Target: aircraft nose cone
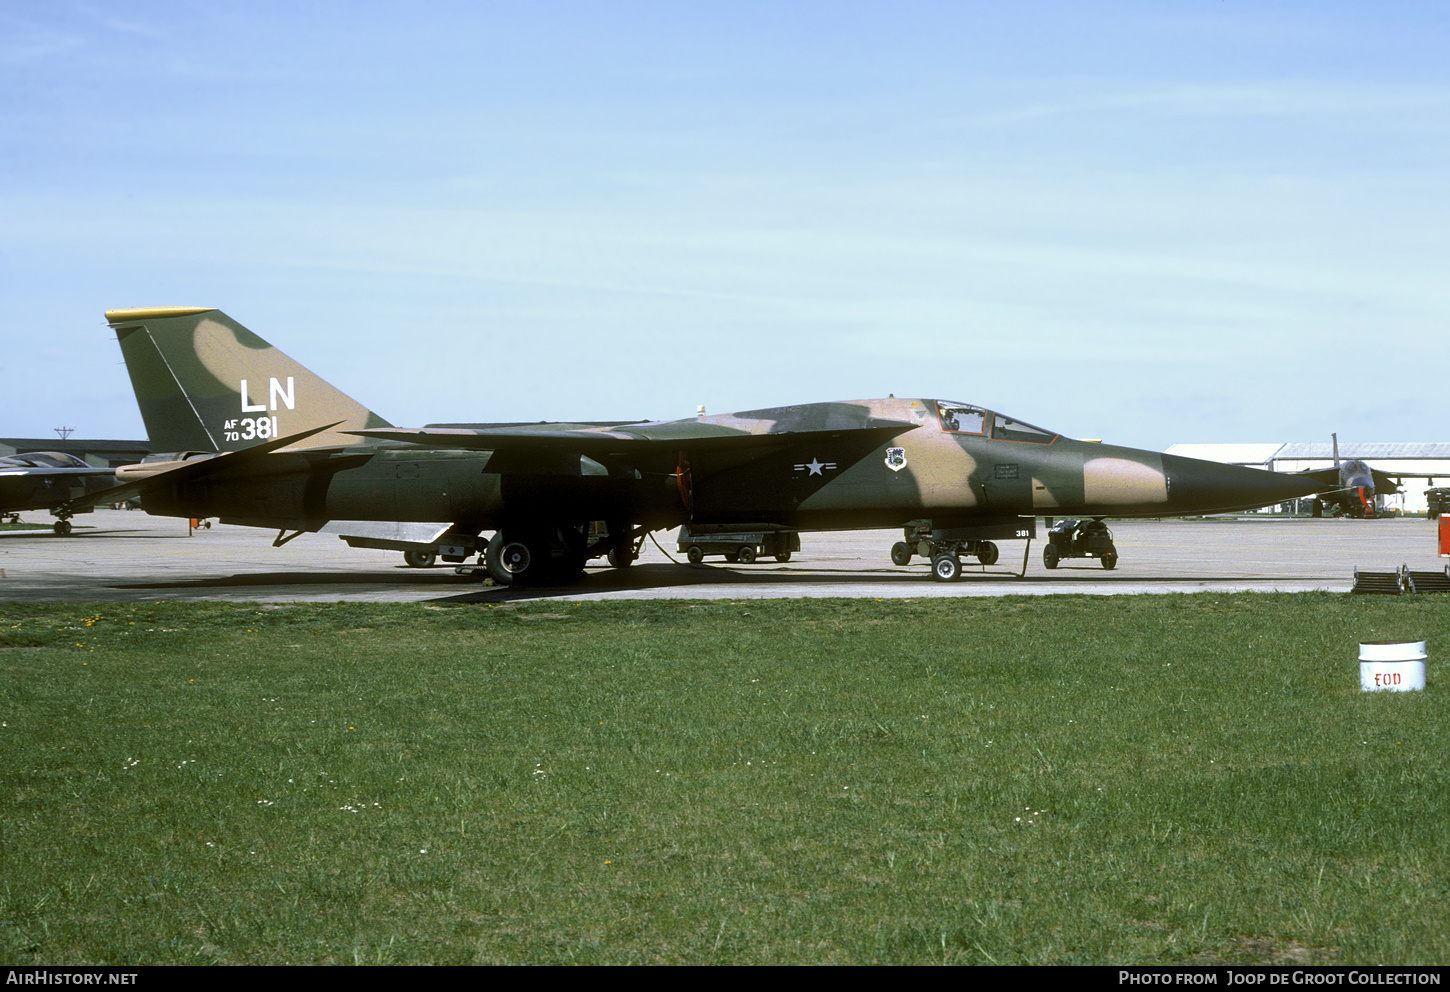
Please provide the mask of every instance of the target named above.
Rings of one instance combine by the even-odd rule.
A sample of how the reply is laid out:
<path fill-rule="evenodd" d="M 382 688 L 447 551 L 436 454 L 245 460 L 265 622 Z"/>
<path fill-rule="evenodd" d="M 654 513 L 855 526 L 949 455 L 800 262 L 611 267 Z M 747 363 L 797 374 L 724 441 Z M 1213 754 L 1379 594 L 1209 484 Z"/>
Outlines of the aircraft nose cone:
<path fill-rule="evenodd" d="M 1218 512 L 1253 509 L 1311 495 L 1326 488 L 1313 480 L 1297 476 L 1164 454 L 1162 460 L 1168 484 L 1168 501 L 1176 512 Z"/>

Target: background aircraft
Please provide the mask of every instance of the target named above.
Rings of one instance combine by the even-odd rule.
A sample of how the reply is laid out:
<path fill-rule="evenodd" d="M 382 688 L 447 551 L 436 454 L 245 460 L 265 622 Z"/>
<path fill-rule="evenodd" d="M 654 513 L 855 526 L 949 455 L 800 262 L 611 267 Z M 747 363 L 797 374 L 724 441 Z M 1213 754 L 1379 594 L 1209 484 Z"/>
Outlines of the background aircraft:
<path fill-rule="evenodd" d="M 147 512 L 275 528 L 278 543 L 336 521 L 451 521 L 455 543 L 493 531 L 485 556 L 489 573 L 499 582 L 564 581 L 578 576 L 589 559 L 609 551 L 616 565 L 630 564 L 646 532 L 685 524 L 768 524 L 799 531 L 901 527 L 907 538 L 892 551 L 898 565 L 927 556 L 938 579 L 957 578 L 963 553 L 989 563 L 997 558 L 996 539 L 1034 536 L 1035 516 L 1168 516 L 1252 508 L 1310 494 L 1322 486 L 1303 478 L 1073 439 L 970 404 L 943 400 L 899 398 L 807 404 L 664 422 L 395 428 L 217 310 L 205 308 L 109 310 L 154 449 L 220 451 L 209 459 L 125 469 L 127 484 L 104 496 L 140 494 Z M 606 523 L 608 537 L 591 544 L 587 536 L 592 521 Z"/>
<path fill-rule="evenodd" d="M 1338 507 L 1340 512 L 1353 518 L 1375 518 L 1377 514 L 1376 496 L 1399 494 L 1401 490 L 1395 480 L 1385 473 L 1371 468 L 1365 461 L 1356 459 L 1340 461 L 1336 434 L 1332 434 L 1334 468 L 1304 471 L 1297 474 L 1316 481 L 1329 488 L 1316 495 L 1312 513 L 1316 517 L 1322 516 L 1326 506 Z"/>
<path fill-rule="evenodd" d="M 114 469 L 94 467 L 76 456 L 64 452 L 44 451 L 0 457 L 0 514 L 9 515 L 13 521 L 18 512 L 29 510 L 48 510 L 58 517 L 54 525 L 56 534 L 69 534 L 72 529 L 70 518 L 74 513 L 88 511 L 90 506 L 71 509 L 63 508 L 72 501 L 114 486 L 116 479 Z"/>

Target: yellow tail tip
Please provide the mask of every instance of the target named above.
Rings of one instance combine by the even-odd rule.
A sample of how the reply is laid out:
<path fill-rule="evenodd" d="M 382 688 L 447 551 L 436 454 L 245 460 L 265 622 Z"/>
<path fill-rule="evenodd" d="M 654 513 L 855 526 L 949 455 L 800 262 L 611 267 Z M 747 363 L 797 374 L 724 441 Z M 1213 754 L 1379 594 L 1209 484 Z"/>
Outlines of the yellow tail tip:
<path fill-rule="evenodd" d="M 208 312 L 216 308 L 206 307 L 152 307 L 150 308 L 126 308 L 106 310 L 105 315 L 108 323 L 116 323 L 131 320 L 139 320 L 170 317 L 188 316 Z"/>

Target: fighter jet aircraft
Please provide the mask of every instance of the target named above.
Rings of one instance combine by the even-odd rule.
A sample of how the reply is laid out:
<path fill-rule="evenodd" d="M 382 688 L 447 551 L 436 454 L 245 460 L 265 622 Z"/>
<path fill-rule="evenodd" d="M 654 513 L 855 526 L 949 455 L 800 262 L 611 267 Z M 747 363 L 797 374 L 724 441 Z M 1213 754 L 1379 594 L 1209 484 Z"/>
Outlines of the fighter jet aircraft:
<path fill-rule="evenodd" d="M 614 565 L 629 565 L 647 532 L 686 524 L 771 525 L 798 531 L 901 528 L 906 538 L 891 553 L 898 565 L 926 556 L 938 580 L 958 578 L 964 553 L 990 564 L 998 556 L 995 540 L 1033 537 L 1036 516 L 1169 516 L 1253 508 L 1312 493 L 1322 487 L 1307 479 L 1110 445 L 1078 441 L 973 404 L 940 399 L 896 398 L 805 404 L 670 421 L 394 427 L 219 311 L 207 307 L 109 310 L 154 448 L 219 452 L 210 458 L 125 469 L 118 493 L 141 493 L 146 512 L 278 529 L 277 544 L 335 521 L 452 521 L 454 543 L 491 531 L 484 561 L 497 582 L 557 582 L 579 577 L 587 561 L 609 551 Z M 603 522 L 608 536 L 590 543 L 590 523 Z"/>
<path fill-rule="evenodd" d="M 58 517 L 52 528 L 58 534 L 69 534 L 72 529 L 70 518 L 75 512 L 83 512 L 91 508 L 63 509 L 70 501 L 115 485 L 114 469 L 93 467 L 77 456 L 63 452 L 47 451 L 25 453 L 0 457 L 0 514 L 15 520 L 19 512 L 29 510 L 48 510 Z"/>
<path fill-rule="evenodd" d="M 1396 495 L 1402 490 L 1390 476 L 1372 468 L 1361 459 L 1340 460 L 1336 434 L 1332 434 L 1334 468 L 1304 471 L 1297 474 L 1323 484 L 1327 489 L 1316 496 L 1312 511 L 1312 516 L 1321 517 L 1326 507 L 1337 507 L 1340 513 L 1352 518 L 1376 518 L 1376 495 Z"/>

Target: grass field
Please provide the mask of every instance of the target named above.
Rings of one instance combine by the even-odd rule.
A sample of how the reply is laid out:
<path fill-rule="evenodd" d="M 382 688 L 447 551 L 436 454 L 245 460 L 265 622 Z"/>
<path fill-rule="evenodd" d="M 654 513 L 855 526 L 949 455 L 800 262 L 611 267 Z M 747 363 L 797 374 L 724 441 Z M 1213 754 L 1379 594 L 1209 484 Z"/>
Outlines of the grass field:
<path fill-rule="evenodd" d="M 406 605 L 0 605 L 0 960 L 31 963 L 1441 963 L 1450 961 L 1449 722 L 1436 657 L 1450 648 L 1450 603 L 1445 596 L 1209 595 L 1187 596 L 590 603 L 441 607 Z M 1430 686 L 1424 693 L 1360 693 L 1357 642 L 1398 638 L 1430 641 Z"/>

